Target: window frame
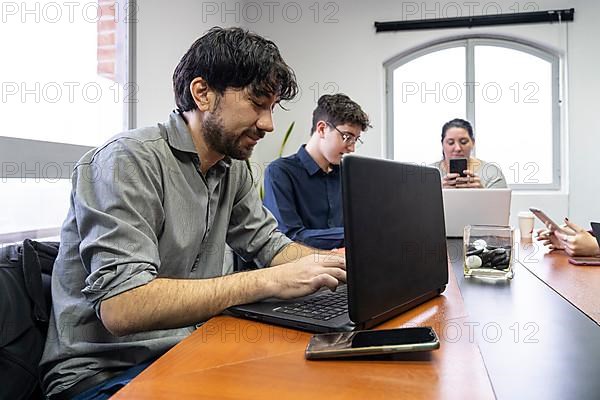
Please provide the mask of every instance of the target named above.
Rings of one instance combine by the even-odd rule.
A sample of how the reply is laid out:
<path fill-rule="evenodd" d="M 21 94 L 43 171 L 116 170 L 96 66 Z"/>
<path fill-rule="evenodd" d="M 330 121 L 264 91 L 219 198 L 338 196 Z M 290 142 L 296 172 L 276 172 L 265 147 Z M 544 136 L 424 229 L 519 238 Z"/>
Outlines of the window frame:
<path fill-rule="evenodd" d="M 474 57 L 474 47 L 480 45 L 502 47 L 523 52 L 542 59 L 551 64 L 552 101 L 552 182 L 545 184 L 535 184 L 527 183 L 509 184 L 510 188 L 520 190 L 561 190 L 561 113 L 560 56 L 556 51 L 524 40 L 497 35 L 464 35 L 429 42 L 401 53 L 384 62 L 386 109 L 386 130 L 384 147 L 386 158 L 394 158 L 394 71 L 403 65 L 425 55 L 442 50 L 458 47 L 464 47 L 466 60 L 465 77 L 465 82 L 475 82 Z M 465 115 L 476 127 L 475 114 L 475 102 L 465 101 Z M 474 99 L 474 92 L 465 97 Z M 469 85 L 470 90 L 473 90 L 473 85 Z"/>
<path fill-rule="evenodd" d="M 87 152 L 96 147 L 83 145 L 18 138 L 7 136 L 0 136 L 0 160 L 10 165 L 6 165 L 0 173 L 0 179 L 15 178 L 25 179 L 29 178 L 42 179 L 70 179 L 75 163 Z M 123 75 L 123 82 L 127 85 L 136 87 L 136 36 L 137 0 L 127 0 L 127 5 L 123 8 L 133 14 L 121 20 L 125 22 L 117 24 L 118 42 L 122 43 L 122 46 L 117 46 L 117 51 L 124 60 L 124 65 L 121 71 Z M 137 97 L 132 97 L 131 101 L 123 102 L 124 119 L 123 124 L 126 129 L 135 129 Z M 40 165 L 49 165 L 53 167 L 48 169 L 53 175 L 46 177 L 43 173 L 46 168 L 40 168 Z M 59 171 L 59 177 L 54 173 Z"/>

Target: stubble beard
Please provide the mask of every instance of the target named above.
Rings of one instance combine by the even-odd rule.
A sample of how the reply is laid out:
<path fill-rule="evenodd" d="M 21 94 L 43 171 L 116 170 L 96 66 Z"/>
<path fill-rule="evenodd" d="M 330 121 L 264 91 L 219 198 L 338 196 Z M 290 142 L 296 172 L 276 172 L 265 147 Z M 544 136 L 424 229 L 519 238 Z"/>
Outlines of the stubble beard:
<path fill-rule="evenodd" d="M 243 146 L 240 141 L 244 138 L 245 134 L 237 135 L 233 133 L 225 131 L 222 120 L 217 114 L 211 114 L 203 121 L 202 126 L 204 138 L 207 145 L 214 151 L 234 159 L 241 160 L 248 160 L 252 154 L 254 146 Z"/>

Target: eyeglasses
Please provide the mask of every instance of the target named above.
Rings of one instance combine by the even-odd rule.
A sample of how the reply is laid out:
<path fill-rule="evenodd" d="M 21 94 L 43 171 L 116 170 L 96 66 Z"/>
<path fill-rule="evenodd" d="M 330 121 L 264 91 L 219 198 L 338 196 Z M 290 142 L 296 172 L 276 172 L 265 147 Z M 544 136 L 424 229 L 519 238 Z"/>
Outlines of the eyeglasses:
<path fill-rule="evenodd" d="M 363 142 L 360 138 L 349 132 L 344 132 L 340 130 L 334 125 L 330 122 L 327 122 L 327 124 L 338 132 L 341 136 L 344 143 L 349 146 L 354 145 L 357 147 L 363 144 Z"/>

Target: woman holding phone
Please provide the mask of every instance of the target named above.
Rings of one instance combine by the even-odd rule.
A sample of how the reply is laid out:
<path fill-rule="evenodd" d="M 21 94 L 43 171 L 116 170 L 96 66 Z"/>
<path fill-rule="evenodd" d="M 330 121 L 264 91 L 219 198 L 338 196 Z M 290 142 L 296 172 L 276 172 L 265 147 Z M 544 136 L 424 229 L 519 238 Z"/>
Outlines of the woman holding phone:
<path fill-rule="evenodd" d="M 496 164 L 490 163 L 471 157 L 471 152 L 474 148 L 475 142 L 472 125 L 468 121 L 458 118 L 447 122 L 443 125 L 442 130 L 441 141 L 443 149 L 443 159 L 431 165 L 439 170 L 442 175 L 442 184 L 443 188 L 507 188 L 506 180 L 500 169 Z"/>
<path fill-rule="evenodd" d="M 537 240 L 543 242 L 543 245 L 548 246 L 550 250 L 564 250 L 570 256 L 581 257 L 585 256 L 590 257 L 600 257 L 600 246 L 595 236 L 589 232 L 565 218 L 565 224 L 559 230 L 554 228 L 550 224 L 546 224 L 548 228 L 537 231 Z"/>

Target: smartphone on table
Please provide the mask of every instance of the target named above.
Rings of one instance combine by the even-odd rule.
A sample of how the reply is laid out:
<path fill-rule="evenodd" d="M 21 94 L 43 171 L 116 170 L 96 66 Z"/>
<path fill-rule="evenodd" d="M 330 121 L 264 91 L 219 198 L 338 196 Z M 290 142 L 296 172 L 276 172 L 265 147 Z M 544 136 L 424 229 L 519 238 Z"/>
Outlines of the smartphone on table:
<path fill-rule="evenodd" d="M 567 233 L 567 231 L 556 223 L 541 210 L 537 208 L 533 207 L 530 207 L 529 210 L 541 221 L 546 225 L 544 226 L 549 226 L 552 230 L 557 231 L 563 233 Z"/>
<path fill-rule="evenodd" d="M 449 165 L 450 173 L 457 173 L 462 177 L 467 177 L 463 170 L 467 170 L 467 164 L 468 166 L 467 159 L 465 158 L 455 158 L 449 160 Z"/>
<path fill-rule="evenodd" d="M 600 258 L 594 257 L 572 257 L 568 259 L 568 262 L 574 265 L 581 266 L 600 266 Z"/>
<path fill-rule="evenodd" d="M 305 358 L 310 359 L 318 359 L 388 354 L 405 352 L 428 351 L 438 349 L 440 345 L 439 340 L 434 330 L 430 327 L 413 327 L 394 329 L 346 332 L 319 334 L 313 335 L 305 351 Z"/>

